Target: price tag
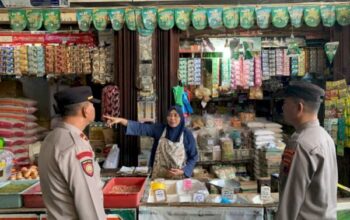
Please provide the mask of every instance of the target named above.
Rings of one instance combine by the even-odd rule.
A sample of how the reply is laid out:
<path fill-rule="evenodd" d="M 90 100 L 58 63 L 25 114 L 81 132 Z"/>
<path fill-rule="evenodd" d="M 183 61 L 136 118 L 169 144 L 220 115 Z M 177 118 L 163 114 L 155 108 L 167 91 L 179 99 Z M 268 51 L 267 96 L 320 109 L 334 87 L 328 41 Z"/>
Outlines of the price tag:
<path fill-rule="evenodd" d="M 194 193 L 193 196 L 193 201 L 196 202 L 204 202 L 205 200 L 205 195 L 202 193 Z"/>
<path fill-rule="evenodd" d="M 192 180 L 190 179 L 184 179 L 183 182 L 183 187 L 185 191 L 188 191 L 192 189 Z"/>
<path fill-rule="evenodd" d="M 166 199 L 165 190 L 157 190 L 153 193 L 155 194 L 155 199 L 157 202 L 161 202 L 166 201 Z"/>
<path fill-rule="evenodd" d="M 269 200 L 271 197 L 271 188 L 268 186 L 262 186 L 261 189 L 261 196 L 260 194 L 261 200 Z"/>

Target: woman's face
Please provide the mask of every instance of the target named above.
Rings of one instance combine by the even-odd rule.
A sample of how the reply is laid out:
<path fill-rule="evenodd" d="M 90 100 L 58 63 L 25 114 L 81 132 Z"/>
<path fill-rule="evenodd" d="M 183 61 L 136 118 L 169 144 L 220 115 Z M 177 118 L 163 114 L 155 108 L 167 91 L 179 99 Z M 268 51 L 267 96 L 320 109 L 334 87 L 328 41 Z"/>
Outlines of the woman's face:
<path fill-rule="evenodd" d="M 167 117 L 167 121 L 169 126 L 173 128 L 177 127 L 180 123 L 181 119 L 180 115 L 174 110 L 171 110 Z"/>

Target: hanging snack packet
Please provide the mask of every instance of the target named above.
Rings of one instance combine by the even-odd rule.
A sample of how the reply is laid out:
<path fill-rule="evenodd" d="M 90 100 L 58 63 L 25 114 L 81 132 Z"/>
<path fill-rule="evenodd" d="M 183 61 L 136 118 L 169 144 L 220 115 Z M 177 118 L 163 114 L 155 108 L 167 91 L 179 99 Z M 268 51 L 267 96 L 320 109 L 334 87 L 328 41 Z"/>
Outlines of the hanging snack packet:
<path fill-rule="evenodd" d="M 291 41 L 288 45 L 287 56 L 291 57 L 298 56 L 299 56 L 301 52 L 297 42 L 293 41 Z"/>
<path fill-rule="evenodd" d="M 324 49 L 327 56 L 329 62 L 332 63 L 334 59 L 334 57 L 337 51 L 339 44 L 339 42 L 329 42 L 325 44 Z"/>
<path fill-rule="evenodd" d="M 92 20 L 92 10 L 90 9 L 80 9 L 82 10 L 78 10 L 76 15 L 77 17 L 79 29 L 82 31 L 87 31 L 91 28 L 90 27 Z"/>

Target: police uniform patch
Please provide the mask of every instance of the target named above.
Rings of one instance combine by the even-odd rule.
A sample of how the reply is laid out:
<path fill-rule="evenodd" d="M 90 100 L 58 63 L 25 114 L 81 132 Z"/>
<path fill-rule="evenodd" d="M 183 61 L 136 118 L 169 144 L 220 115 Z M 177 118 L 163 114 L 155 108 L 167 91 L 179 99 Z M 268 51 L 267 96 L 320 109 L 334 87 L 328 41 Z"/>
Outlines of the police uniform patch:
<path fill-rule="evenodd" d="M 288 172 L 289 174 L 290 167 L 292 163 L 294 154 L 295 154 L 295 150 L 289 149 L 285 149 L 283 154 L 282 157 L 283 172 L 287 174 Z"/>
<path fill-rule="evenodd" d="M 87 159 L 81 162 L 81 163 L 83 170 L 88 176 L 92 177 L 94 173 L 93 160 L 91 159 Z"/>
<path fill-rule="evenodd" d="M 85 157 L 87 157 L 92 158 L 93 156 L 93 155 L 92 151 L 83 151 L 79 153 L 76 155 L 76 157 L 79 161 L 80 160 L 84 158 Z"/>

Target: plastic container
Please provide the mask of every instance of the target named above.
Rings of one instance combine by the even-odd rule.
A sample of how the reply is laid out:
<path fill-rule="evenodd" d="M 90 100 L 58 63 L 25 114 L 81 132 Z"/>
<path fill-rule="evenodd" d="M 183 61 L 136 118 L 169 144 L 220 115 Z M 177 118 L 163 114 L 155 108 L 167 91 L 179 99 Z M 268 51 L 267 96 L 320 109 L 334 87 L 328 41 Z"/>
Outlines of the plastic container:
<path fill-rule="evenodd" d="M 159 179 L 155 179 L 151 184 L 147 201 L 147 203 L 156 203 L 160 202 L 156 200 L 154 191 L 153 189 L 157 189 L 162 188 L 162 184 L 165 184 L 166 199 L 167 200 L 163 202 L 170 203 L 179 202 L 179 197 L 176 193 L 176 180 L 169 180 Z M 158 185 L 159 182 L 161 182 L 161 185 Z"/>
<path fill-rule="evenodd" d="M 40 182 L 38 182 L 30 187 L 22 193 L 24 207 L 29 208 L 45 208 L 44 202 L 43 200 Z"/>
<path fill-rule="evenodd" d="M 164 183 L 164 180 L 156 180 L 151 183 L 151 189 L 154 195 L 154 198 L 156 202 L 163 202 L 167 201 L 166 186 Z"/>
<path fill-rule="evenodd" d="M 13 166 L 13 162 L 14 156 L 12 152 L 4 150 L 5 151 L 1 150 L 2 145 L 1 147 L 0 145 L 0 182 L 8 181 L 7 180 L 11 174 L 11 170 Z M 1 142 L 4 140 L 0 140 L 0 142 Z M 1 146 L 1 143 L 0 144 Z"/>
<path fill-rule="evenodd" d="M 141 198 L 143 195 L 145 188 L 145 186 L 146 178 L 140 177 L 120 177 L 118 178 L 112 178 L 105 186 L 103 190 L 104 198 L 104 207 L 107 208 L 134 208 L 139 206 Z M 111 193 L 111 191 L 114 186 L 135 186 L 139 188 L 138 192 L 131 192 L 115 193 Z"/>
<path fill-rule="evenodd" d="M 0 192 L 0 208 L 18 208 L 22 207 L 22 198 L 21 193 L 37 182 L 37 180 L 17 180 L 15 181 L 9 181 L 1 186 L 0 189 L 1 189 L 11 184 L 18 185 L 24 184 L 23 185 L 23 189 L 19 190 L 20 191 L 8 192 Z"/>
<path fill-rule="evenodd" d="M 191 179 L 192 183 L 191 189 L 186 191 L 185 190 L 186 187 L 184 187 L 184 180 L 178 180 L 176 183 L 176 194 L 179 195 L 184 195 L 196 193 L 196 192 L 201 191 L 207 196 L 209 193 L 205 185 L 205 183 L 203 183 L 195 179 Z"/>

